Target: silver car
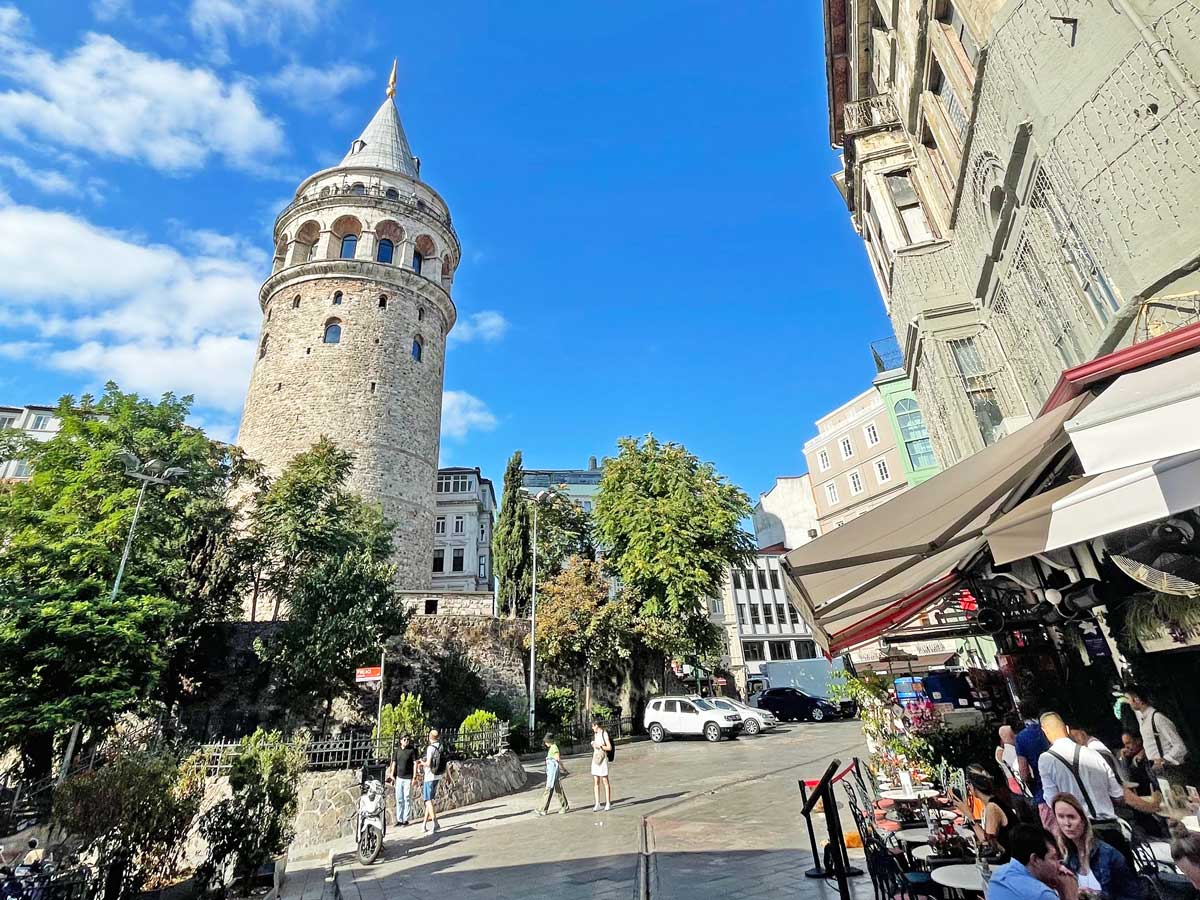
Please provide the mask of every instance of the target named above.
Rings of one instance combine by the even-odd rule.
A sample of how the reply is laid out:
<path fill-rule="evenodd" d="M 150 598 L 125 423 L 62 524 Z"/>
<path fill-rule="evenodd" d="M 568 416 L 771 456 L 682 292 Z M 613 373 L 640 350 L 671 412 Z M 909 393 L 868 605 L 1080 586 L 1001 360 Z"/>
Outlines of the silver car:
<path fill-rule="evenodd" d="M 753 735 L 778 726 L 779 722 L 775 715 L 768 710 L 748 706 L 735 699 L 724 697 L 708 697 L 708 701 L 719 709 L 741 715 L 743 722 L 743 734 Z"/>

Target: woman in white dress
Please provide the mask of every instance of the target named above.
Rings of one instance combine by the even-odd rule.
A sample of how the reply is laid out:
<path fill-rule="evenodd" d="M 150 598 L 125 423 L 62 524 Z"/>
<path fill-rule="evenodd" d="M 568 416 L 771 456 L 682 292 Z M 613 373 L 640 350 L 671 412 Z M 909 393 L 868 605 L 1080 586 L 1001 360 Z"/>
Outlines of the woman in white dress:
<path fill-rule="evenodd" d="M 593 750 L 591 768 L 594 784 L 594 793 L 595 803 L 592 811 L 611 810 L 611 787 L 609 777 L 609 760 L 608 755 L 613 748 L 609 734 L 603 729 L 599 722 L 593 722 L 593 739 L 591 743 Z M 605 800 L 603 807 L 601 806 L 600 795 L 601 784 L 603 784 Z"/>

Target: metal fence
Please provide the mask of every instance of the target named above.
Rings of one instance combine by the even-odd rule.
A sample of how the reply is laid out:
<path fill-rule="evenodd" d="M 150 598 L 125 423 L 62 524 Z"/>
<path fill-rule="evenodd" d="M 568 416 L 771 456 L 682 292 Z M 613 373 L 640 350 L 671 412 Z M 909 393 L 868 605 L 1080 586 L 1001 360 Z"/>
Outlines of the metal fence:
<path fill-rule="evenodd" d="M 324 771 L 357 769 L 367 765 L 384 764 L 392 758 L 399 736 L 394 734 L 380 739 L 364 733 L 329 738 L 286 742 L 270 746 L 289 748 L 301 754 L 309 771 Z M 440 739 L 449 759 L 470 759 L 491 756 L 508 748 L 510 728 L 507 723 L 501 723 L 497 728 L 467 731 L 456 729 L 440 729 Z M 204 754 L 207 774 L 211 776 L 227 775 L 241 752 L 239 741 L 204 744 L 199 752 Z"/>
<path fill-rule="evenodd" d="M 557 729 L 546 728 L 555 734 L 559 742 L 573 745 L 590 744 L 593 738 L 591 719 L 566 723 Z M 610 736 L 614 740 L 632 735 L 634 722 L 632 717 L 615 718 L 599 722 L 601 726 Z M 540 747 L 540 735 L 535 744 Z"/>

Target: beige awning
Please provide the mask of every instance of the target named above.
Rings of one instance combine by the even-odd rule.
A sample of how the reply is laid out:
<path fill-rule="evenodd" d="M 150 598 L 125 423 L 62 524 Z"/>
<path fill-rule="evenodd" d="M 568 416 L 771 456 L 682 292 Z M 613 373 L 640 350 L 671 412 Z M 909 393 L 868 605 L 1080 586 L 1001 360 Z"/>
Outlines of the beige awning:
<path fill-rule="evenodd" d="M 1089 540 L 1117 531 L 1150 522 L 1200 506 L 1200 455 L 1197 451 L 1079 479 L 1031 498 L 994 522 L 985 531 L 995 562 L 1004 563 Z"/>
<path fill-rule="evenodd" d="M 947 577 L 983 544 L 983 529 L 1002 512 L 1011 495 L 1039 475 L 1054 456 L 1068 444 L 1062 424 L 1091 398 L 1079 397 L 1055 409 L 1021 429 L 866 514 L 783 556 L 786 586 L 823 647 L 832 651 L 870 638 L 871 624 L 896 618 L 888 606 L 911 608 L 915 596 L 936 582 L 951 587 Z"/>

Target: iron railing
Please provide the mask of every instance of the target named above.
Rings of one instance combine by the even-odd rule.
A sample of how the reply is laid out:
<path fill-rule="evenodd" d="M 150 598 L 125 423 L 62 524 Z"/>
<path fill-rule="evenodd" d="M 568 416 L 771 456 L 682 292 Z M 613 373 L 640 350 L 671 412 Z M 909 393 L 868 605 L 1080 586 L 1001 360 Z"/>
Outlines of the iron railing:
<path fill-rule="evenodd" d="M 846 103 L 844 107 L 844 132 L 847 136 L 875 129 L 888 127 L 899 124 L 900 119 L 890 94 L 882 94 Z"/>

